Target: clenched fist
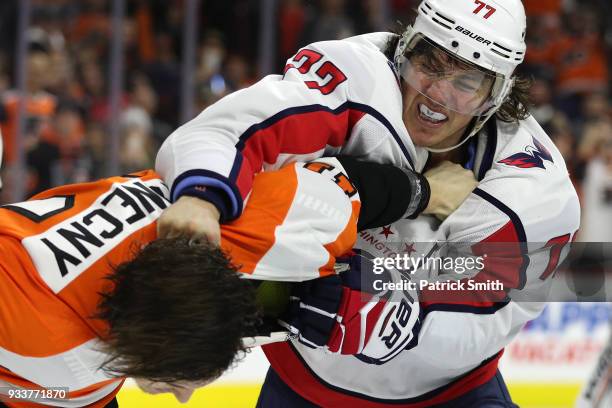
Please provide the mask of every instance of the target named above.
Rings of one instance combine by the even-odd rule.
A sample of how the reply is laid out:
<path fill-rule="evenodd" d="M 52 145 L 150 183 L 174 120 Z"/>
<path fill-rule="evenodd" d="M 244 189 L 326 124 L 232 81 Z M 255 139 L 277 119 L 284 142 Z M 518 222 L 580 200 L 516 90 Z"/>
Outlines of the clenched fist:
<path fill-rule="evenodd" d="M 204 239 L 216 245 L 220 244 L 220 227 L 219 222 L 220 214 L 217 208 L 212 204 L 206 201 L 196 197 L 186 196 L 182 196 L 173 204 L 164 211 L 158 220 L 157 225 L 158 238 L 172 238 L 182 236 L 189 238 L 195 241 Z"/>
<path fill-rule="evenodd" d="M 424 173 L 425 178 L 428 180 L 431 190 L 429 203 L 423 213 L 433 215 L 442 220 L 446 219 L 452 212 L 456 210 L 476 187 L 478 183 L 472 171 L 465 169 L 458 164 L 446 161 Z"/>

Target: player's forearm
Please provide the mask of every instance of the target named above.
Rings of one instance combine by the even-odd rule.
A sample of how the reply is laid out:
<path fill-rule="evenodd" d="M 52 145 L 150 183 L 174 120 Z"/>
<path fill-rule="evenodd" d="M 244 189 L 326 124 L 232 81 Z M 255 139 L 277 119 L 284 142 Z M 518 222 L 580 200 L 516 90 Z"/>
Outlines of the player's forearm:
<path fill-rule="evenodd" d="M 415 217 L 425 209 L 429 201 L 429 184 L 423 176 L 413 171 L 401 169 L 392 165 L 361 161 L 348 156 L 337 157 L 347 172 L 348 177 L 358 190 L 361 201 L 361 208 L 358 225 L 358 229 L 362 230 L 387 225 L 402 218 Z"/>
<path fill-rule="evenodd" d="M 162 177 L 170 189 L 171 201 L 176 202 L 181 196 L 191 196 L 200 198 L 214 204 L 221 216 L 222 221 L 230 220 L 238 216 L 242 211 L 243 197 L 237 186 L 236 174 L 231 173 L 234 163 L 241 160 L 242 155 L 236 150 L 234 137 L 208 128 L 203 123 L 206 119 L 201 115 L 190 122 L 182 126 L 169 136 L 160 149 L 157 156 L 155 169 Z"/>
<path fill-rule="evenodd" d="M 162 146 L 156 160 L 156 171 L 160 173 L 171 190 L 171 198 L 173 202 L 183 195 L 196 196 L 211 202 L 217 207 L 224 222 L 240 216 L 244 198 L 250 193 L 254 177 L 266 164 L 266 169 L 276 169 L 289 162 L 302 160 L 305 154 L 310 159 L 321 156 L 327 146 L 340 147 L 351 132 L 347 115 L 336 115 L 329 113 L 338 104 L 343 102 L 344 94 L 323 97 L 321 93 L 306 91 L 302 80 L 291 80 L 277 76 L 269 76 L 252 86 L 223 98 L 171 134 Z"/>

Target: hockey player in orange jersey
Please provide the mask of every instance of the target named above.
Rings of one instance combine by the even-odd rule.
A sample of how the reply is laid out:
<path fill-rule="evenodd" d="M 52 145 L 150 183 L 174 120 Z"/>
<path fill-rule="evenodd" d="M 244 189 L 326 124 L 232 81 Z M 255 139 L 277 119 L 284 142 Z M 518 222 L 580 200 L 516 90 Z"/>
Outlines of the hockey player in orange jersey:
<path fill-rule="evenodd" d="M 2 402 L 9 406 L 117 406 L 114 397 L 126 376 L 141 378 L 140 384 L 149 391 L 172 391 L 181 401 L 189 398 L 193 389 L 220 375 L 245 348 L 242 338 L 257 335 L 256 326 L 260 324 L 261 310 L 255 299 L 255 280 L 303 281 L 333 274 L 335 258 L 350 250 L 355 242 L 357 229 L 385 225 L 396 219 L 421 213 L 429 201 L 429 184 L 423 176 L 387 165 L 360 162 L 347 158 L 326 158 L 310 164 L 296 163 L 257 176 L 242 218 L 222 227 L 222 249 L 205 243 L 190 242 L 183 238 L 156 240 L 156 219 L 169 204 L 167 188 L 153 170 L 48 190 L 27 201 L 0 207 L 0 385 Z M 10 398 L 6 390 L 36 389 L 67 386 L 68 393 L 62 398 Z M 395 182 L 420 186 L 410 191 L 392 188 Z"/>

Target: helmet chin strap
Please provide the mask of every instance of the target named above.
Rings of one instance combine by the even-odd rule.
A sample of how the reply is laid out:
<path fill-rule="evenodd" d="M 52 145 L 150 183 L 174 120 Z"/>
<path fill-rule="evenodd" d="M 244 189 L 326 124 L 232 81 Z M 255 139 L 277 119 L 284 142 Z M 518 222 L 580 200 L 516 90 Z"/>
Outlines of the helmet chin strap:
<path fill-rule="evenodd" d="M 444 153 L 455 149 L 461 146 L 467 142 L 473 135 L 474 134 L 472 134 L 467 137 L 465 137 L 462 141 L 455 145 L 450 147 L 437 149 L 438 148 L 425 147 L 426 150 L 433 153 Z"/>
<path fill-rule="evenodd" d="M 453 146 L 448 147 L 444 148 L 423 147 L 428 151 L 432 153 L 443 153 L 448 152 L 457 148 L 464 144 L 472 137 L 478 132 L 479 128 L 476 127 L 479 117 L 475 117 L 473 121 L 470 124 L 471 129 L 467 137 L 463 138 L 463 140 Z"/>

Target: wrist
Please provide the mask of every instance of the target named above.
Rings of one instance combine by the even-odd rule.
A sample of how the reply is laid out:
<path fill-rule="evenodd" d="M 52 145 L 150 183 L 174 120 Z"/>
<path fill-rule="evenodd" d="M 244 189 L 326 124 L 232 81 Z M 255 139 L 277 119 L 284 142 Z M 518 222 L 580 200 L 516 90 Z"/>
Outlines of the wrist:
<path fill-rule="evenodd" d="M 220 220 L 221 214 L 217 206 L 203 198 L 195 196 L 183 195 L 176 201 L 179 202 L 184 203 L 188 202 L 189 204 L 194 205 L 207 212 L 211 217 L 218 221 Z"/>
<path fill-rule="evenodd" d="M 205 209 L 209 210 L 216 220 L 223 222 L 228 220 L 229 213 L 230 209 L 226 197 L 222 192 L 217 190 L 217 189 L 205 186 L 193 186 L 182 191 L 179 199 L 188 198 L 193 203 L 195 203 Z"/>
<path fill-rule="evenodd" d="M 415 218 L 426 210 L 430 203 L 431 197 L 431 190 L 430 185 L 426 177 L 418 173 L 405 169 L 401 170 L 408 176 L 411 192 L 411 197 L 410 202 L 402 218 L 408 218 L 413 219 Z"/>

